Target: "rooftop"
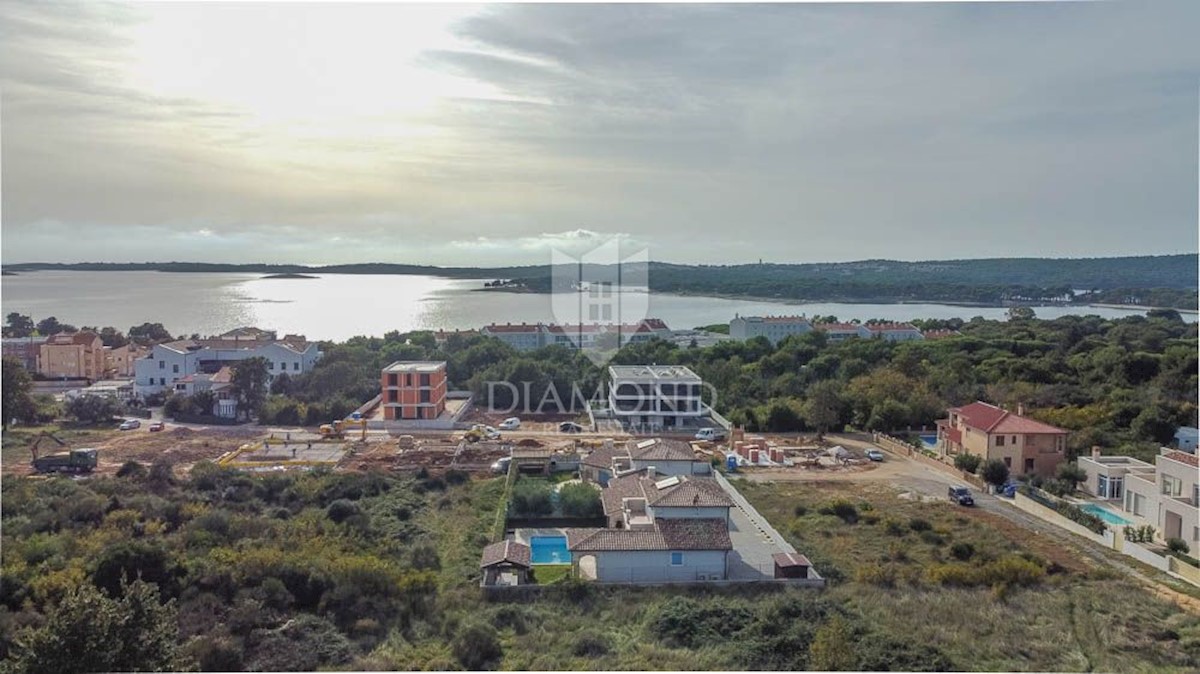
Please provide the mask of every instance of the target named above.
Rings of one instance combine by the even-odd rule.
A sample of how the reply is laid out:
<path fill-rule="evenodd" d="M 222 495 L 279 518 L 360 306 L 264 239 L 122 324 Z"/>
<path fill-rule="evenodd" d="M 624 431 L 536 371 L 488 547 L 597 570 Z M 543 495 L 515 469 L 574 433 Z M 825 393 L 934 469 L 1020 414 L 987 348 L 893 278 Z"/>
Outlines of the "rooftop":
<path fill-rule="evenodd" d="M 609 367 L 610 375 L 616 379 L 635 379 L 656 380 L 660 379 L 683 380 L 701 382 L 700 377 L 687 367 L 680 365 L 616 365 Z"/>
<path fill-rule="evenodd" d="M 990 433 L 1015 433 L 1034 434 L 1043 433 L 1066 434 L 1068 431 L 1025 417 L 1010 412 L 1004 409 L 981 401 L 978 401 L 962 407 L 952 408 L 949 411 L 962 417 L 967 425 Z"/>
<path fill-rule="evenodd" d="M 1164 458 L 1186 464 L 1195 467 L 1200 467 L 1200 459 L 1194 454 L 1175 450 L 1167 452 L 1161 455 Z"/>
<path fill-rule="evenodd" d="M 649 440 L 631 440 L 627 443 L 628 453 L 632 459 L 643 460 L 691 461 L 696 460 L 695 453 L 690 443 L 678 440 L 656 438 Z"/>
<path fill-rule="evenodd" d="M 811 563 L 806 556 L 797 553 L 791 553 L 785 552 L 772 554 L 772 558 L 776 564 L 782 568 L 801 566 L 811 567 Z"/>
<path fill-rule="evenodd" d="M 655 528 L 651 530 L 601 529 L 585 529 L 567 530 L 569 550 L 580 552 L 601 551 L 680 550 L 729 550 L 733 548 L 725 519 L 664 519 L 655 519 Z"/>
<path fill-rule="evenodd" d="M 444 370 L 446 366 L 446 362 L 442 361 L 396 361 L 384 368 L 384 373 L 432 373 Z"/>
<path fill-rule="evenodd" d="M 480 566 L 484 568 L 502 563 L 508 563 L 519 566 L 529 567 L 531 563 L 531 549 L 527 545 L 511 540 L 504 540 L 487 546 L 483 549 Z"/>

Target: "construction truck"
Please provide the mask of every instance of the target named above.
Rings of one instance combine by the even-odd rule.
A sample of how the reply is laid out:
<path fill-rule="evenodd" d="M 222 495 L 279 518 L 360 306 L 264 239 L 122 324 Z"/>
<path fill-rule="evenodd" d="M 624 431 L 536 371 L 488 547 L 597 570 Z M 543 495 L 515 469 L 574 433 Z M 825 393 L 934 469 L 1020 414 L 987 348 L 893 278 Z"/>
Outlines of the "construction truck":
<path fill-rule="evenodd" d="M 344 439 L 346 436 L 346 432 L 349 427 L 357 426 L 361 428 L 360 440 L 366 441 L 367 429 L 367 419 L 355 419 L 335 420 L 329 424 L 324 424 L 319 427 L 319 431 L 323 439 Z"/>
<path fill-rule="evenodd" d="M 92 472 L 97 466 L 98 449 L 92 448 L 75 449 L 38 457 L 38 447 L 45 438 L 49 438 L 64 448 L 67 444 L 51 433 L 42 432 L 34 441 L 30 448 L 33 455 L 32 466 L 36 473 L 72 473 L 79 474 Z"/>

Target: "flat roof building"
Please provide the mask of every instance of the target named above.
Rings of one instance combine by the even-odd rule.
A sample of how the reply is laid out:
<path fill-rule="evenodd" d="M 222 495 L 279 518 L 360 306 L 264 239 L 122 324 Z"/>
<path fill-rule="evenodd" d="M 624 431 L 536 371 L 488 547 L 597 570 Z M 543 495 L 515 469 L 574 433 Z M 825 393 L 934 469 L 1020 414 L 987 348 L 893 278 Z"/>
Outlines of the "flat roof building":
<path fill-rule="evenodd" d="M 447 387 L 446 363 L 442 361 L 397 361 L 383 368 L 381 375 L 381 403 L 384 420 L 424 420 L 437 419 L 445 410 Z"/>

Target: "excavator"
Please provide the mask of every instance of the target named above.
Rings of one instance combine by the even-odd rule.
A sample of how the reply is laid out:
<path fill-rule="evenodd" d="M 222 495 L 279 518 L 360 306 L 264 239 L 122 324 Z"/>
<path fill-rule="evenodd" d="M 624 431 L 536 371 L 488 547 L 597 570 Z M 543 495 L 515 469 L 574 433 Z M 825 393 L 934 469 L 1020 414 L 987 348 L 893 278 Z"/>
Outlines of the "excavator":
<path fill-rule="evenodd" d="M 67 447 L 66 443 L 49 431 L 42 431 L 35 439 L 30 447 L 33 458 L 31 464 L 36 473 L 54 473 L 58 472 L 73 473 L 90 473 L 95 469 L 98 459 L 98 450 L 93 448 L 75 449 L 56 453 L 41 457 L 38 456 L 38 448 L 44 439 L 49 438 L 62 447 Z"/>
<path fill-rule="evenodd" d="M 328 424 L 324 424 L 319 427 L 319 431 L 323 439 L 345 439 L 349 427 L 357 426 L 361 428 L 360 440 L 365 441 L 367 434 L 367 421 L 365 418 L 355 419 L 335 420 Z"/>

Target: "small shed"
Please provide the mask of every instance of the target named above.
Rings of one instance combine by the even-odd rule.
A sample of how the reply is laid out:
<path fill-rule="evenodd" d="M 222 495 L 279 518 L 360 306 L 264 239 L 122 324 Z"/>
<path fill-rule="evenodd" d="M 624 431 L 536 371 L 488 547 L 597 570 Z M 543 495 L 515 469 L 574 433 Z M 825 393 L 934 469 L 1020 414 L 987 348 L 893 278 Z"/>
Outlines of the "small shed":
<path fill-rule="evenodd" d="M 811 565 L 810 561 L 803 555 L 796 553 L 777 553 L 772 555 L 774 563 L 774 577 L 777 579 L 789 579 L 793 578 L 804 579 L 808 578 L 808 572 Z"/>
<path fill-rule="evenodd" d="M 553 468 L 554 461 L 553 450 L 549 449 L 529 447 L 514 447 L 511 451 L 512 462 L 516 464 L 518 473 L 532 475 L 539 474 L 549 476 Z"/>
<path fill-rule="evenodd" d="M 523 585 L 528 583 L 531 563 L 531 547 L 512 540 L 505 540 L 486 546 L 483 551 L 480 566 L 484 574 L 483 586 L 504 586 Z"/>

